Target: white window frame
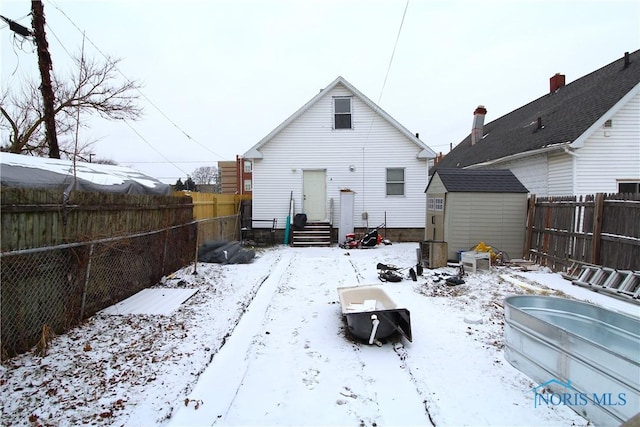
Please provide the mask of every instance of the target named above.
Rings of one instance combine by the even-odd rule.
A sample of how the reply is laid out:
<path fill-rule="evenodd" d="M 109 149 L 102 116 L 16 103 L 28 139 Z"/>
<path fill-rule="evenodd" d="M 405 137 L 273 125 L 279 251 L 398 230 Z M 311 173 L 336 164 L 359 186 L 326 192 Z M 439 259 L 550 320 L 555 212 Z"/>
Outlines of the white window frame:
<path fill-rule="evenodd" d="M 244 161 L 243 167 L 244 169 L 244 173 L 251 173 L 252 171 L 252 162 L 250 161 Z"/>
<path fill-rule="evenodd" d="M 337 96 L 333 98 L 333 118 L 332 116 L 333 122 L 333 130 L 344 130 L 353 129 L 353 104 L 351 96 Z M 345 99 L 349 101 L 349 113 L 341 112 L 336 112 L 336 101 L 341 100 L 345 100 Z M 338 115 L 349 116 L 350 126 L 348 127 L 336 127 L 336 119 Z"/>
<path fill-rule="evenodd" d="M 397 197 L 403 197 L 406 193 L 405 189 L 406 185 L 406 172 L 405 168 L 395 167 L 386 168 L 385 175 L 385 192 L 386 196 Z M 402 180 L 400 181 L 393 180 L 389 180 L 389 171 L 402 171 Z M 395 187 L 398 183 L 402 185 L 402 193 L 400 194 L 390 193 L 389 188 L 390 190 L 390 185 Z"/>
<path fill-rule="evenodd" d="M 444 198 L 438 197 L 432 197 L 428 198 L 428 210 L 433 211 L 443 211 L 444 209 Z"/>
<path fill-rule="evenodd" d="M 252 180 L 250 179 L 245 179 L 244 182 L 244 191 L 252 191 Z"/>

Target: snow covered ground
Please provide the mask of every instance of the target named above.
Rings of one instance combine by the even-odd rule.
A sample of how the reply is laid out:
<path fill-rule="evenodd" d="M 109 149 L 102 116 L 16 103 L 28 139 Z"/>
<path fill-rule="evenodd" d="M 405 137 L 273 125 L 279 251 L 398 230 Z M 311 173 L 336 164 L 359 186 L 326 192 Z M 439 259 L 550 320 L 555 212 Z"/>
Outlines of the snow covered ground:
<path fill-rule="evenodd" d="M 176 309 L 165 314 L 124 314 L 126 310 L 104 310 L 68 333 L 53 340 L 45 357 L 26 354 L 5 362 L 1 368 L 1 425 L 93 425 L 162 426 L 205 425 L 320 425 L 326 426 L 477 425 L 588 425 L 587 421 L 564 406 L 534 407 L 532 388 L 537 385 L 503 358 L 503 297 L 540 292 L 586 300 L 615 310 L 639 315 L 639 306 L 571 285 L 559 275 L 543 271 L 527 273 L 508 268 L 465 275 L 463 285 L 449 287 L 438 277 L 456 272 L 450 267 L 427 271 L 415 281 L 382 284 L 395 301 L 411 311 L 413 342 L 398 338 L 377 347 L 357 342 L 346 335 L 336 288 L 343 286 L 378 284 L 376 264 L 380 262 L 405 267 L 415 266 L 417 243 L 404 243 L 364 250 L 278 247 L 262 251 L 251 264 L 233 265 L 201 264 L 184 268 L 158 284 L 157 289 L 197 289 L 196 293 Z"/>

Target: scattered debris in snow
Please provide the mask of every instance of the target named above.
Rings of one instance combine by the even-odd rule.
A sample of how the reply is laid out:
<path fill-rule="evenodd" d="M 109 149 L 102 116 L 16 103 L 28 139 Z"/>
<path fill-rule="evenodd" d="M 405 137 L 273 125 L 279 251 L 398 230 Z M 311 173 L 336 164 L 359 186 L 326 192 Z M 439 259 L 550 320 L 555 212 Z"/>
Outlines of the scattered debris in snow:
<path fill-rule="evenodd" d="M 379 347 L 349 340 L 336 293 L 338 287 L 380 283 L 375 265 L 379 262 L 401 265 L 414 258 L 418 244 L 403 243 L 346 253 L 340 248 L 294 248 L 282 246 L 264 250 L 248 265 L 199 263 L 196 276 L 191 265 L 162 280 L 155 288 L 198 291 L 175 309 L 163 315 L 125 314 L 114 316 L 99 313 L 66 334 L 53 338 L 44 357 L 29 353 L 5 361 L 0 368 L 1 425 L 140 425 L 161 427 L 172 425 L 383 425 L 588 425 L 587 421 L 566 407 L 534 407 L 532 390 L 536 384 L 504 360 L 504 296 L 538 293 L 539 289 L 556 289 L 556 295 L 587 300 L 621 311 L 638 310 L 635 305 L 573 286 L 561 276 L 547 271 L 522 272 L 504 268 L 464 275 L 464 284 L 449 286 L 441 279 L 458 274 L 456 267 L 425 270 L 418 280 L 382 284 L 398 303 L 411 310 L 413 343 L 394 337 Z M 525 287 L 500 278 L 505 273 L 531 286 Z M 467 322 L 479 318 L 481 323 Z"/>

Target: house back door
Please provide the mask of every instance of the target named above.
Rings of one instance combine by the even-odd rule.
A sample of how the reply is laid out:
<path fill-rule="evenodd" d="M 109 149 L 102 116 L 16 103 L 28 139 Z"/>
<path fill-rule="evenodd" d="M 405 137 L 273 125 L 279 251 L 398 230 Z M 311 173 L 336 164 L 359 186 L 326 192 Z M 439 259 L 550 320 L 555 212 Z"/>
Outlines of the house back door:
<path fill-rule="evenodd" d="M 327 219 L 326 208 L 326 170 L 305 170 L 303 173 L 303 213 L 306 213 L 308 221 L 322 221 Z"/>

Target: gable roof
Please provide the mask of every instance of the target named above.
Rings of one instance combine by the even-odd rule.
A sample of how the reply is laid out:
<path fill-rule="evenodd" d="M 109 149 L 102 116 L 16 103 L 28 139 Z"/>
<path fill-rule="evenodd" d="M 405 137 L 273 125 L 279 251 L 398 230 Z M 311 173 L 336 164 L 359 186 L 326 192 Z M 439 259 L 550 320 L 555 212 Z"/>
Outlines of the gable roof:
<path fill-rule="evenodd" d="M 423 150 L 418 154 L 417 158 L 434 158 L 436 153 L 417 137 L 398 122 L 342 77 L 338 76 L 335 80 L 322 90 L 308 102 L 252 147 L 244 154 L 244 158 L 263 158 L 259 150 L 264 145 L 272 139 L 325 96 L 333 89 L 339 85 L 343 86 L 364 103 L 410 140 Z"/>
<path fill-rule="evenodd" d="M 628 102 L 630 98 L 640 92 L 640 49 L 628 55 L 630 62 L 626 68 L 624 57 L 609 64 L 529 103 L 485 125 L 482 139 L 472 146 L 470 134 L 443 158 L 434 168 L 460 168 L 547 151 L 581 147 L 585 139 Z M 538 129 L 538 118 L 541 119 L 542 128 Z"/>
<path fill-rule="evenodd" d="M 440 180 L 448 192 L 472 192 L 495 193 L 529 193 L 526 188 L 510 170 L 506 169 L 466 169 L 444 168 L 436 171 L 429 181 L 426 192 L 436 175 L 440 178 Z"/>

